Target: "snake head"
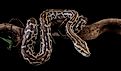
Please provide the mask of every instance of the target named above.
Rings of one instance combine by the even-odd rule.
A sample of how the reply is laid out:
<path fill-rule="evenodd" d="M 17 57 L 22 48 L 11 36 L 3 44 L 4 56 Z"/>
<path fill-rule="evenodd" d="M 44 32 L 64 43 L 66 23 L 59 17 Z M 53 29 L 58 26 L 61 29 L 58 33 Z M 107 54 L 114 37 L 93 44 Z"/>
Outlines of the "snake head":
<path fill-rule="evenodd" d="M 91 54 L 88 47 L 86 42 L 80 45 L 77 45 L 77 44 L 74 46 L 77 51 L 85 57 L 90 57 Z"/>

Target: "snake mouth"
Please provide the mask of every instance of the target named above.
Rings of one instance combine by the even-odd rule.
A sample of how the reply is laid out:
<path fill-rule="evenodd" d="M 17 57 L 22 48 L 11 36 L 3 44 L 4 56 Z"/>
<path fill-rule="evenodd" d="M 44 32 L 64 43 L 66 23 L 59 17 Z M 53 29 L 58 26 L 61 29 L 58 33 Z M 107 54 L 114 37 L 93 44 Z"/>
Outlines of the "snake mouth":
<path fill-rule="evenodd" d="M 90 52 L 86 53 L 83 51 L 81 51 L 81 54 L 85 57 L 90 57 L 91 55 L 91 53 Z"/>
<path fill-rule="evenodd" d="M 75 48 L 76 50 L 85 57 L 90 57 L 91 55 L 90 51 L 88 50 L 90 49 L 84 49 L 76 47 Z"/>

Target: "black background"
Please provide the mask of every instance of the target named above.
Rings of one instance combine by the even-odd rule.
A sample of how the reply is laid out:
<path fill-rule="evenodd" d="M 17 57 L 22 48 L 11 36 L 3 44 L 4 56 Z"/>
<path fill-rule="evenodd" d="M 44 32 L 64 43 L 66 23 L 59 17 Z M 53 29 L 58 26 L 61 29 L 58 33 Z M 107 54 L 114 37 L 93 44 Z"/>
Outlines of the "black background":
<path fill-rule="evenodd" d="M 78 70 L 77 69 L 81 71 L 92 70 L 97 70 L 95 71 L 104 70 L 102 71 L 111 69 L 114 71 L 120 71 L 121 69 L 121 36 L 114 33 L 110 33 L 106 32 L 106 33 L 101 34 L 98 38 L 93 40 L 87 41 L 89 47 L 92 54 L 91 57 L 87 58 L 84 57 L 75 50 L 72 43 L 69 39 L 57 38 L 55 37 L 56 44 L 53 45 L 53 52 L 50 60 L 44 64 L 39 66 L 33 66 L 28 64 L 22 59 L 20 55 L 15 48 L 11 51 L 9 51 L 4 47 L 4 43 L 1 43 L 0 58 L 0 71 L 4 71 L 8 69 L 10 70 L 14 70 L 19 71 L 17 70 L 39 71 L 43 71 L 56 70 L 56 71 L 60 70 L 71 69 L 75 69 L 74 71 Z M 18 18 L 25 24 L 27 19 L 31 18 L 29 17 L 34 17 L 39 20 L 39 16 L 41 12 L 49 8 L 62 9 L 73 9 L 79 12 L 79 14 L 83 14 L 84 16 L 88 18 L 88 24 L 92 24 L 94 22 L 98 21 L 102 19 L 109 18 L 121 18 L 121 2 L 119 1 L 113 0 L 115 1 L 94 1 L 90 0 L 90 1 L 75 0 L 71 1 L 67 0 L 50 0 L 36 1 L 37 0 L 21 1 L 23 0 L 10 1 L 5 0 L 0 2 L 0 22 L 10 22 L 8 21 L 12 18 Z"/>

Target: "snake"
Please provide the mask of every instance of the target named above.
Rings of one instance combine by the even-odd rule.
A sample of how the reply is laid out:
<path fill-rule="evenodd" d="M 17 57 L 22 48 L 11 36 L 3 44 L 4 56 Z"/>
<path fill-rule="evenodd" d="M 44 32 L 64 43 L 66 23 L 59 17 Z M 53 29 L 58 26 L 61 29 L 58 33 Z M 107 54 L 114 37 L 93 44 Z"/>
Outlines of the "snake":
<path fill-rule="evenodd" d="M 52 52 L 52 35 L 51 28 L 53 24 L 54 26 L 53 21 L 59 22 L 57 23 L 60 23 L 59 26 L 64 25 L 65 25 L 65 31 L 67 35 L 73 43 L 76 50 L 84 56 L 87 57 L 89 57 L 91 53 L 90 52 L 88 46 L 87 48 L 87 43 L 83 40 L 75 33 L 77 29 L 74 27 L 79 27 L 79 25 L 86 23 L 86 21 L 82 15 L 80 17 L 77 11 L 73 10 L 69 10 L 65 9 L 66 10 L 58 9 L 48 9 L 44 11 L 40 14 L 39 22 L 40 20 L 39 24 L 38 24 L 36 19 L 32 17 L 33 18 L 28 19 L 27 22 L 26 26 L 24 30 L 23 39 L 22 37 L 21 53 L 24 59 L 25 60 L 29 62 L 30 64 L 34 65 L 38 65 L 43 64 L 49 60 L 51 56 Z M 35 51 L 35 49 L 37 49 L 38 47 L 39 51 Z M 38 46 L 37 44 L 38 42 Z"/>
<path fill-rule="evenodd" d="M 33 17 L 27 20 L 26 27 L 24 28 L 17 26 L 14 25 L 9 23 L 4 23 L 0 24 L 0 30 L 3 31 L 3 30 L 12 32 L 14 34 L 16 42 L 16 47 L 20 47 L 18 46 L 21 45 L 21 55 L 23 56 L 24 60 L 28 61 L 30 63 L 28 64 L 37 65 L 43 64 L 49 60 L 51 56 L 53 47 L 52 46 L 53 39 L 52 38 L 52 30 L 54 25 L 57 25 L 53 22 L 57 22 L 57 24 L 59 27 L 63 27 L 64 24 L 65 31 L 67 36 L 69 37 L 73 44 L 75 49 L 81 54 L 86 57 L 90 57 L 90 53 L 91 54 L 87 45 L 86 40 L 90 40 L 95 39 L 100 35 L 105 32 L 114 32 L 121 35 L 121 19 L 115 18 L 102 19 L 102 20 L 96 22 L 89 25 L 87 23 L 87 18 L 82 15 L 78 15 L 80 14 L 76 11 L 74 10 L 70 10 L 64 9 L 66 10 L 58 9 L 47 9 L 40 14 L 40 18 L 39 19 L 40 23 L 36 22 L 38 21 Z M 109 26 L 117 26 L 118 28 L 113 29 Z M 4 40 L 3 37 L 2 39 Z M 6 42 L 6 39 L 5 40 Z"/>

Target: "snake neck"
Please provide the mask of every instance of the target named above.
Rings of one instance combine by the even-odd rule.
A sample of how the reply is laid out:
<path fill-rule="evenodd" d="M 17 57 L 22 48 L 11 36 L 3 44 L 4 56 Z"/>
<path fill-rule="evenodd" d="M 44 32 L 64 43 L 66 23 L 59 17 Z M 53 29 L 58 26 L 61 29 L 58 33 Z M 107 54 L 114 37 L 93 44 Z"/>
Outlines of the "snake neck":
<path fill-rule="evenodd" d="M 86 57 L 89 57 L 91 53 L 90 52 L 86 42 L 80 38 L 80 37 L 75 34 L 77 33 L 74 33 L 72 29 L 73 27 L 72 28 L 71 23 L 68 23 L 66 26 L 67 36 L 70 37 L 70 38 L 72 41 L 76 50 L 81 54 Z"/>

